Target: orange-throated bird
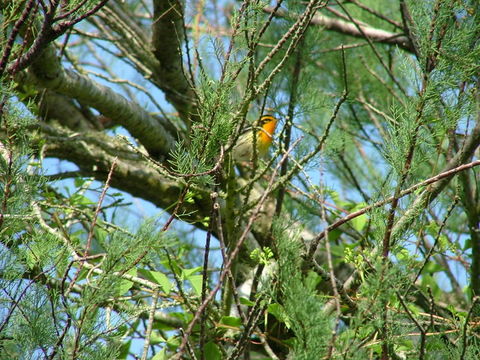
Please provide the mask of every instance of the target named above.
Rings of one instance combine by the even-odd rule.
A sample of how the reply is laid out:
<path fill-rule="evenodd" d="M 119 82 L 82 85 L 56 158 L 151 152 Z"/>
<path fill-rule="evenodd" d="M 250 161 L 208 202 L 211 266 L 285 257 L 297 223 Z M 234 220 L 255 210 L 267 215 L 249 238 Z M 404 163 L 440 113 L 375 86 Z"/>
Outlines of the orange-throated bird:
<path fill-rule="evenodd" d="M 273 140 L 273 136 L 277 123 L 277 119 L 271 115 L 263 115 L 258 122 L 258 126 L 254 126 L 247 128 L 239 138 L 233 149 L 233 159 L 237 162 L 251 161 L 253 157 L 253 146 L 256 145 L 256 153 L 259 158 L 266 156 L 269 148 Z M 255 142 L 254 140 L 254 136 L 256 136 Z"/>

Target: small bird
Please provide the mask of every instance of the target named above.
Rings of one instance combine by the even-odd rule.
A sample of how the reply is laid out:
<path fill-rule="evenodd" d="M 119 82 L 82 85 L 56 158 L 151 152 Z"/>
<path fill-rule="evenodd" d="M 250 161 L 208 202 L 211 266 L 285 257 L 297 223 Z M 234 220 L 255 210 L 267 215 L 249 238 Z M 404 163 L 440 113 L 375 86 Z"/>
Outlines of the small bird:
<path fill-rule="evenodd" d="M 248 127 L 239 138 L 233 149 L 233 159 L 238 163 L 252 160 L 253 156 L 253 147 L 255 143 L 256 149 L 257 149 L 256 153 L 259 158 L 265 157 L 273 140 L 273 135 L 278 121 L 273 115 L 263 115 L 258 122 L 258 127 Z M 256 140 L 254 142 L 254 135 L 256 136 Z"/>

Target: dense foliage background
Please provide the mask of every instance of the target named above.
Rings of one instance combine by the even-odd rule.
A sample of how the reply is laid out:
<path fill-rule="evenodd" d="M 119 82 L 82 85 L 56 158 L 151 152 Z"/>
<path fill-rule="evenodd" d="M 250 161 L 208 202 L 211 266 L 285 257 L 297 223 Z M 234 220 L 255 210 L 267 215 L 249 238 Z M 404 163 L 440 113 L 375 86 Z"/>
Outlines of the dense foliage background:
<path fill-rule="evenodd" d="M 0 359 L 477 359 L 479 354 L 480 288 L 480 205 L 477 149 L 480 143 L 480 3 L 475 0 L 405 0 L 215 1 L 143 0 L 107 1 L 13 0 L 1 2 L 0 69 Z M 243 128 L 268 112 L 280 119 L 269 158 L 236 165 L 230 156 Z"/>

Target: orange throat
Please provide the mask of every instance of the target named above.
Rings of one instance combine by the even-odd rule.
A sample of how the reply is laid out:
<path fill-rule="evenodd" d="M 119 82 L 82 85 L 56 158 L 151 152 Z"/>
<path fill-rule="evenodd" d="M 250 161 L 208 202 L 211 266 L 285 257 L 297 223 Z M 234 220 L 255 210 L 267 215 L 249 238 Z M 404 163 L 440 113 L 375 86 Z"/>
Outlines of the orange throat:
<path fill-rule="evenodd" d="M 272 119 L 272 120 L 263 125 L 261 131 L 259 131 L 259 139 L 262 144 L 269 145 L 271 144 L 273 135 L 275 131 L 277 121 Z"/>

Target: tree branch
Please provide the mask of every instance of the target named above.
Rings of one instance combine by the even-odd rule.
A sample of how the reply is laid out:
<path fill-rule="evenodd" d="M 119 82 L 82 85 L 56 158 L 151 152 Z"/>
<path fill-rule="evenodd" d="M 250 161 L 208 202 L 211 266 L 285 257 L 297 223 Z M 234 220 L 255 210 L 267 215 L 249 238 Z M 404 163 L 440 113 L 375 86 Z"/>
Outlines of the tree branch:
<path fill-rule="evenodd" d="M 365 38 L 364 33 L 372 41 L 386 44 L 395 45 L 409 52 L 414 53 L 414 48 L 410 40 L 403 34 L 397 33 L 393 33 L 380 29 L 365 26 L 359 23 L 357 24 L 362 31 L 359 30 L 356 25 L 342 20 L 336 19 L 322 15 L 317 15 L 311 20 L 310 24 L 320 26 L 327 30 L 338 32 L 347 35 L 359 38 Z M 292 17 L 292 15 L 287 13 L 287 11 L 283 9 L 278 9 L 275 14 L 277 17 Z M 274 11 L 274 7 L 264 7 L 264 12 L 271 13 Z"/>
<path fill-rule="evenodd" d="M 153 72 L 160 78 L 160 87 L 164 92 L 168 101 L 172 103 L 178 111 L 183 119 L 187 121 L 189 116 L 193 111 L 195 100 L 193 93 L 183 70 L 182 54 L 181 50 L 183 35 L 183 22 L 184 10 L 181 0 L 154 0 L 153 5 L 154 15 L 152 25 L 152 49 L 154 56 L 160 61 L 160 67 Z"/>
<path fill-rule="evenodd" d="M 108 88 L 99 84 L 87 77 L 72 71 L 63 69 L 53 47 L 48 46 L 32 65 L 31 72 L 32 76 L 20 76 L 16 79 L 18 83 L 31 82 L 38 86 L 42 86 L 59 93 L 73 98 L 84 104 L 94 108 L 117 123 L 123 126 L 136 138 L 141 142 L 152 155 L 166 155 L 174 144 L 174 138 L 167 131 L 164 125 L 137 104 L 129 101 L 122 96 Z"/>

